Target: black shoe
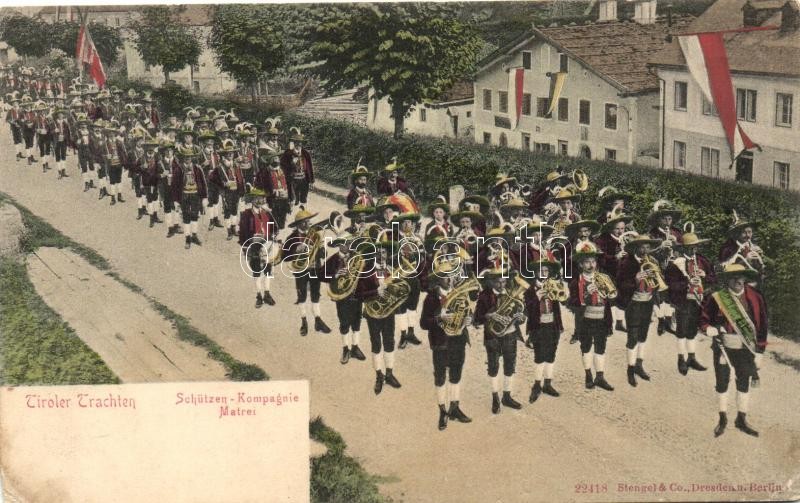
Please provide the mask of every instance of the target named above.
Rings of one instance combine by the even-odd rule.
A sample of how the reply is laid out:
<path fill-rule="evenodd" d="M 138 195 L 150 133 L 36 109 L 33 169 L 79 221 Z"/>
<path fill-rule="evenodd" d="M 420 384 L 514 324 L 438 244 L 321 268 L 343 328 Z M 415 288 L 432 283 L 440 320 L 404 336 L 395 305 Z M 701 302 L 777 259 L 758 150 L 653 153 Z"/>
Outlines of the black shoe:
<path fill-rule="evenodd" d="M 350 350 L 350 353 L 352 357 L 358 360 L 363 361 L 366 359 L 365 355 L 363 353 L 360 349 L 358 345 L 353 345 Z"/>
<path fill-rule="evenodd" d="M 448 414 L 446 410 L 445 405 L 441 404 L 439 406 L 439 414 L 438 429 L 441 431 L 446 429 L 447 425 L 448 418 Z"/>
<path fill-rule="evenodd" d="M 412 344 L 415 345 L 419 345 L 423 342 L 415 336 L 414 329 L 413 327 L 409 327 L 407 333 L 407 341 Z"/>
<path fill-rule="evenodd" d="M 191 242 L 197 245 L 202 245 L 202 243 L 196 233 L 192 233 L 191 236 Z"/>
<path fill-rule="evenodd" d="M 689 353 L 688 356 L 687 364 L 690 369 L 698 371 L 705 371 L 708 369 L 697 361 L 694 353 Z"/>
<path fill-rule="evenodd" d="M 473 420 L 467 416 L 460 409 L 458 401 L 454 401 L 450 403 L 450 409 L 448 415 L 451 420 L 455 420 L 462 423 L 469 423 Z"/>
<path fill-rule="evenodd" d="M 542 388 L 542 392 L 549 395 L 553 397 L 558 397 L 561 395 L 552 386 L 551 379 L 545 379 L 544 381 L 544 385 Z"/>
<path fill-rule="evenodd" d="M 34 160 L 32 156 L 28 156 L 28 165 L 31 165 L 32 164 Z"/>
<path fill-rule="evenodd" d="M 374 392 L 376 395 L 380 394 L 383 388 L 384 378 L 384 377 L 383 373 L 379 370 L 377 371 L 376 372 L 376 379 L 374 387 Z"/>
<path fill-rule="evenodd" d="M 84 182 L 84 192 L 87 192 L 89 189 L 89 182 Z"/>
<path fill-rule="evenodd" d="M 646 373 L 643 367 L 643 360 L 641 359 L 637 359 L 636 364 L 634 368 L 636 375 L 643 379 L 643 380 L 648 381 L 650 380 L 650 376 Z"/>
<path fill-rule="evenodd" d="M 525 342 L 525 346 L 531 349 L 534 349 L 533 339 L 530 335 L 527 340 Z"/>
<path fill-rule="evenodd" d="M 267 292 L 264 292 L 263 297 L 264 303 L 265 303 L 270 306 L 274 306 L 276 303 L 269 291 L 265 291 Z"/>
<path fill-rule="evenodd" d="M 57 176 L 57 180 L 58 179 L 60 180 L 64 175 L 62 170 L 58 170 Z"/>
<path fill-rule="evenodd" d="M 154 227 L 155 223 L 155 214 L 151 214 L 149 220 L 149 227 L 152 228 Z"/>
<path fill-rule="evenodd" d="M 635 367 L 631 365 L 628 365 L 627 370 L 627 378 L 629 383 L 632 387 L 636 387 L 637 386 Z"/>
<path fill-rule="evenodd" d="M 308 325 L 306 317 L 302 317 L 300 332 L 301 337 L 302 336 L 307 336 L 308 332 Z"/>
<path fill-rule="evenodd" d="M 315 316 L 315 331 L 320 332 L 324 334 L 328 334 L 332 331 L 318 315 L 316 318 Z M 388 370 L 387 372 L 387 379 L 388 377 Z"/>
<path fill-rule="evenodd" d="M 113 194 L 111 197 L 110 205 L 115 205 L 116 203 L 116 198 Z"/>
<path fill-rule="evenodd" d="M 394 375 L 393 373 L 393 369 L 386 369 L 385 380 L 386 383 L 394 388 L 400 388 L 401 384 Z"/>
<path fill-rule="evenodd" d="M 231 240 L 233 236 L 232 232 L 232 228 L 228 228 L 227 231 L 226 240 L 229 241 Z"/>
<path fill-rule="evenodd" d="M 70 177 L 69 176 L 64 168 L 62 171 L 61 169 L 61 176 L 64 178 Z"/>
<path fill-rule="evenodd" d="M 153 223 L 155 224 L 159 224 L 164 223 L 164 221 L 159 219 L 157 213 L 155 213 L 152 215 Z"/>
<path fill-rule="evenodd" d="M 145 209 L 140 207 L 137 211 L 137 220 L 141 220 L 146 213 L 146 211 Z"/>
<path fill-rule="evenodd" d="M 755 437 L 759 437 L 759 432 L 753 429 L 746 421 L 746 413 L 742 412 L 739 412 L 735 421 L 735 427 L 741 431 L 747 434 Z"/>
<path fill-rule="evenodd" d="M 572 344 L 579 342 L 579 339 L 576 334 L 573 334 L 570 339 L 569 343 Z"/>
<path fill-rule="evenodd" d="M 344 365 L 345 364 L 347 364 L 350 358 L 350 349 L 346 346 L 343 347 L 342 355 L 340 359 L 340 363 Z"/>
<path fill-rule="evenodd" d="M 605 380 L 603 372 L 597 372 L 594 383 L 599 388 L 609 391 L 613 391 L 615 389 Z"/>
<path fill-rule="evenodd" d="M 679 354 L 677 364 L 678 370 L 681 375 L 687 375 L 689 368 L 687 364 L 686 360 L 682 354 Z"/>
<path fill-rule="evenodd" d="M 191 244 L 191 240 L 189 236 L 188 235 L 185 239 L 185 249 L 190 249 Z"/>
<path fill-rule="evenodd" d="M 501 409 L 500 406 L 501 403 L 500 400 L 498 393 L 494 392 L 492 394 L 492 405 L 491 410 L 493 414 L 499 414 Z"/>
<path fill-rule="evenodd" d="M 719 421 L 717 425 L 714 430 L 714 436 L 717 437 L 721 436 L 724 432 L 726 428 L 727 424 L 727 417 L 726 412 L 719 412 Z"/>
<path fill-rule="evenodd" d="M 255 307 L 258 308 L 262 307 L 263 303 L 263 301 L 262 297 L 260 293 L 257 293 Z"/>
<path fill-rule="evenodd" d="M 108 194 L 105 187 L 104 187 L 99 190 L 98 200 L 99 200 L 107 196 Z"/>
<path fill-rule="evenodd" d="M 585 369 L 585 388 L 588 389 L 592 389 L 594 386 L 594 379 L 592 375 L 592 373 L 590 369 Z"/>
<path fill-rule="evenodd" d="M 537 380 L 532 387 L 531 394 L 529 398 L 529 403 L 533 403 L 538 399 L 542 392 L 541 382 Z"/>
<path fill-rule="evenodd" d="M 614 330 L 623 332 L 627 332 L 627 330 L 622 321 L 621 320 L 617 320 L 615 325 Z"/>
<path fill-rule="evenodd" d="M 48 165 L 47 163 L 43 163 L 42 168 L 42 172 L 45 173 L 48 169 Z"/>
<path fill-rule="evenodd" d="M 126 201 L 123 198 L 121 193 L 119 194 L 117 194 L 117 198 L 118 202 L 123 203 Z"/>
<path fill-rule="evenodd" d="M 94 181 L 95 180 L 91 180 L 87 183 L 89 183 L 89 187 L 91 188 L 95 188 Z"/>
<path fill-rule="evenodd" d="M 16 161 L 18 161 L 23 157 L 21 153 L 17 153 L 16 156 Z"/>
<path fill-rule="evenodd" d="M 522 408 L 521 404 L 512 398 L 510 392 L 504 390 L 501 402 L 502 405 L 513 409 L 518 410 Z"/>
<path fill-rule="evenodd" d="M 175 226 L 170 226 L 167 233 L 166 237 L 169 238 L 173 237 L 176 233 Z"/>
<path fill-rule="evenodd" d="M 400 340 L 398 346 L 399 349 L 404 349 L 407 347 L 409 340 L 408 342 L 407 335 L 407 331 L 401 331 Z"/>
<path fill-rule="evenodd" d="M 212 221 L 213 225 L 218 228 L 223 228 L 224 226 L 225 225 L 221 224 L 218 218 L 219 217 L 214 217 Z"/>

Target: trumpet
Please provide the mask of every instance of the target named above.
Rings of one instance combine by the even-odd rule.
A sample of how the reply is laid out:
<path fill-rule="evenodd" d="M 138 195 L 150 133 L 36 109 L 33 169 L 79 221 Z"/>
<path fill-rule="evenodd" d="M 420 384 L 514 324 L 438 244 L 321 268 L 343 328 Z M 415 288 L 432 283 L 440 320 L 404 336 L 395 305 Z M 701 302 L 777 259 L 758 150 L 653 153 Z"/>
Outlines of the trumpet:
<path fill-rule="evenodd" d="M 763 250 L 757 245 L 749 241 L 739 245 L 737 252 L 725 263 L 728 264 L 739 262 L 749 269 L 761 274 L 763 272 L 765 265 L 763 258 Z M 749 259 L 742 253 L 746 248 L 748 248 L 748 252 L 746 256 L 753 252 L 757 258 Z"/>
<path fill-rule="evenodd" d="M 617 290 L 611 278 L 605 274 L 600 272 L 596 272 L 592 275 L 591 284 L 594 284 L 597 289 L 598 296 L 605 299 L 611 298 L 612 299 L 617 296 Z"/>
<path fill-rule="evenodd" d="M 660 267 L 656 261 L 651 256 L 647 255 L 642 259 L 641 270 L 645 272 L 647 275 L 645 282 L 648 287 L 655 290 L 656 288 L 660 293 L 669 289 L 663 278 Z"/>

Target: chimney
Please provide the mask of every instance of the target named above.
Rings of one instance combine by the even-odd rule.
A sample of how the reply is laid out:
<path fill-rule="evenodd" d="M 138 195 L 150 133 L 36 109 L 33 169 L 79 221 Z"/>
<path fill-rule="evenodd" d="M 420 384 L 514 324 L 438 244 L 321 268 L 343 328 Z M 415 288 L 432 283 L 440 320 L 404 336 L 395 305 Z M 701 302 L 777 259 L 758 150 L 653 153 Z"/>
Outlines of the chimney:
<path fill-rule="evenodd" d="M 655 23 L 656 19 L 657 0 L 636 0 L 635 5 L 634 21 L 643 25 Z"/>
<path fill-rule="evenodd" d="M 598 19 L 599 22 L 612 21 L 617 21 L 617 0 L 600 0 L 598 3 L 599 8 Z"/>
<path fill-rule="evenodd" d="M 781 10 L 781 18 L 780 33 L 784 34 L 800 31 L 800 6 L 795 2 L 791 1 L 787 1 L 783 6 Z"/>

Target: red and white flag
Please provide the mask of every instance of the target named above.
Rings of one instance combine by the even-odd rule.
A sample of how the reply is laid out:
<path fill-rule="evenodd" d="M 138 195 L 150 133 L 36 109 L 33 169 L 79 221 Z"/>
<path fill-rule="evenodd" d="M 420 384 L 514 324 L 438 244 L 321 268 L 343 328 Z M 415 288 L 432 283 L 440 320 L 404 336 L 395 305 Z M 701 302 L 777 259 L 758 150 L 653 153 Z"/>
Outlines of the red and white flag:
<path fill-rule="evenodd" d="M 515 67 L 508 70 L 509 78 L 508 93 L 510 104 L 510 115 L 512 128 L 516 129 L 518 125 L 520 116 L 521 115 L 523 94 L 524 78 L 524 67 Z"/>
<path fill-rule="evenodd" d="M 687 64 L 688 70 L 709 102 L 713 103 L 717 110 L 731 151 L 731 160 L 739 156 L 743 151 L 759 147 L 744 131 L 737 118 L 736 102 L 723 35 L 731 31 L 753 31 L 753 27 L 741 29 L 719 32 L 698 33 L 679 36 L 678 40 Z M 760 27 L 754 29 L 775 29 L 772 27 Z"/>
<path fill-rule="evenodd" d="M 98 88 L 104 87 L 106 80 L 106 75 L 98 52 L 92 40 L 87 27 L 82 24 L 80 28 L 76 49 L 76 56 L 79 64 L 87 66 L 89 75 L 91 76 Z"/>

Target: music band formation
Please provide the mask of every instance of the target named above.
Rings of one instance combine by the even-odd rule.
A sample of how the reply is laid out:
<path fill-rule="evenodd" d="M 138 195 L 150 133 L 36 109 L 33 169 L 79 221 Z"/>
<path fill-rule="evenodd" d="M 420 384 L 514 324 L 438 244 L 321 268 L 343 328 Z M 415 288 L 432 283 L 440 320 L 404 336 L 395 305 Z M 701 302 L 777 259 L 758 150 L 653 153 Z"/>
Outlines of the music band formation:
<path fill-rule="evenodd" d="M 648 332 L 655 316 L 657 333 L 675 335 L 677 371 L 683 375 L 707 369 L 696 355 L 698 332 L 710 336 L 719 405 L 717 437 L 726 430 L 731 368 L 735 376 L 737 417 L 734 425 L 747 434 L 759 436 L 746 420 L 750 387 L 758 384 L 758 367 L 767 342 L 766 302 L 759 290 L 765 279 L 763 251 L 752 240 L 757 225 L 733 214 L 726 241 L 714 261 L 702 253 L 709 240 L 701 238 L 691 222 L 680 225 L 682 212 L 668 200 L 657 200 L 647 218 L 648 231 L 636 233 L 626 207 L 633 196 L 608 185 L 597 193 L 603 209 L 596 219 L 581 215 L 580 203 L 589 181 L 582 171 L 552 170 L 534 190 L 501 172 L 485 195 L 440 196 L 422 211 L 396 159 L 375 174 L 360 162 L 352 172 L 346 210 L 321 219 L 307 208 L 309 187 L 314 184 L 314 164 L 299 128 L 284 132 L 279 118 L 268 118 L 259 125 L 238 120 L 234 112 L 186 107 L 183 117 L 169 116 L 164 122 L 150 95 L 113 88 L 101 90 L 75 81 L 67 88 L 57 71 L 26 69 L 5 75 L 7 117 L 18 163 L 69 178 L 66 156 L 75 155 L 84 190 L 114 205 L 127 202 L 123 174 L 130 180 L 138 220 L 148 216 L 150 228 L 165 223 L 167 239 L 183 233 L 185 249 L 200 245 L 200 219 L 207 234 L 224 227 L 227 241 L 236 239 L 256 290 L 255 308 L 277 304 L 269 290 L 274 269 L 279 266 L 294 276 L 301 336 L 309 335 L 308 317 L 313 315 L 315 332 L 331 333 L 320 310 L 322 282 L 335 305 L 342 342 L 341 364 L 367 358 L 360 347 L 362 320 L 366 323 L 375 378 L 374 394 L 402 386 L 395 370 L 396 351 L 422 344 L 415 330 L 427 331 L 439 414 L 438 429 L 445 429 L 449 421 L 472 422 L 460 406 L 460 386 L 467 345 L 480 331 L 485 349 L 493 413 L 523 407 L 513 396 L 518 344 L 533 351 L 535 374 L 528 401 L 532 405 L 544 395 L 556 397 L 555 359 L 566 316 L 573 316 L 575 329 L 569 341 L 580 349 L 587 390 L 615 391 L 606 378 L 606 340 L 615 333 L 626 333 L 627 381 L 632 388 L 651 380 L 645 367 Z"/>

